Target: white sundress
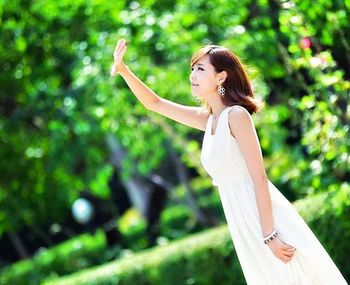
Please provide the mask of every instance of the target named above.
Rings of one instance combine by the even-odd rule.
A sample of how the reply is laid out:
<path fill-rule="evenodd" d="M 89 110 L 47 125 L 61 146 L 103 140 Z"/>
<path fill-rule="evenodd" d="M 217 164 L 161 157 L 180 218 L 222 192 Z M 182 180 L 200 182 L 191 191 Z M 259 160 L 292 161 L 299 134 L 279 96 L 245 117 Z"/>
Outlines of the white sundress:
<path fill-rule="evenodd" d="M 274 226 L 282 241 L 297 248 L 290 262 L 284 263 L 273 254 L 268 245 L 264 244 L 255 194 L 254 185 L 246 165 L 238 143 L 231 134 L 228 122 L 228 114 L 233 105 L 224 109 L 218 119 L 216 131 L 212 136 L 212 115 L 209 116 L 203 140 L 201 154 L 201 163 L 212 179 L 212 184 L 217 187 L 232 240 L 245 278 L 248 285 L 347 285 L 346 281 L 335 264 L 314 234 L 293 206 L 273 184 L 268 179 L 268 185 L 271 198 L 274 221 Z M 237 105 L 235 106 L 242 108 L 250 115 L 244 107 Z"/>

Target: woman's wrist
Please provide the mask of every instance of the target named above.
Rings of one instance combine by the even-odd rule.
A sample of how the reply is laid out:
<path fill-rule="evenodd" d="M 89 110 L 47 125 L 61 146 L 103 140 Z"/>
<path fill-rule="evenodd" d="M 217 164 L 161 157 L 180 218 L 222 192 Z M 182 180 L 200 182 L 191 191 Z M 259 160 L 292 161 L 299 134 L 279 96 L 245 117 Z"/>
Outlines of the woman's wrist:
<path fill-rule="evenodd" d="M 123 77 L 129 70 L 128 66 L 124 64 L 123 64 L 117 72 Z"/>
<path fill-rule="evenodd" d="M 278 235 L 277 231 L 275 230 L 273 230 L 269 235 L 265 236 L 264 237 L 263 239 L 265 244 L 267 244 L 277 237 Z"/>

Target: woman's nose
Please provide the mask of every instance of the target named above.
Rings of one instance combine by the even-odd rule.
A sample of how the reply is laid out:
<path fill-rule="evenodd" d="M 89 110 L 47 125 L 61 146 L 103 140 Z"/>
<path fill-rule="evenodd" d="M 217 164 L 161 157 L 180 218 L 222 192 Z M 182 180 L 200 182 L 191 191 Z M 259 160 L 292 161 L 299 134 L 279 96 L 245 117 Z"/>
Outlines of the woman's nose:
<path fill-rule="evenodd" d="M 196 78 L 193 70 L 190 75 L 190 79 L 193 80 Z"/>

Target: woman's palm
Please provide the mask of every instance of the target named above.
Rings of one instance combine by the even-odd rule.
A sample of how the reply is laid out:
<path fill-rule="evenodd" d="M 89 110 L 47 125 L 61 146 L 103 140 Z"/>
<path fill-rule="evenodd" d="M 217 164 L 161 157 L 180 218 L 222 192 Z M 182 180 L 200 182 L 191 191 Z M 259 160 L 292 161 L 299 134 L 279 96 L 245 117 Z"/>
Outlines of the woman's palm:
<path fill-rule="evenodd" d="M 127 49 L 126 41 L 123 39 L 119 40 L 118 40 L 113 54 L 114 60 L 114 62 L 111 71 L 111 76 L 113 76 L 121 70 L 124 66 L 123 58 L 125 53 Z"/>

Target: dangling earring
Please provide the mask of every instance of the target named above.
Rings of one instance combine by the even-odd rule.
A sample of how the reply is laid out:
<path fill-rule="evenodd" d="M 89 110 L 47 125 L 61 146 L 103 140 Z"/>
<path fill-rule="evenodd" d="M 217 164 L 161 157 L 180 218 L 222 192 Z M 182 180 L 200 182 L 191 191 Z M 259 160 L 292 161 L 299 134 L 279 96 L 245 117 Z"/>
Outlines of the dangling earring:
<path fill-rule="evenodd" d="M 221 85 L 219 85 L 217 89 L 218 89 L 218 93 L 219 93 L 221 97 L 224 97 L 225 93 L 225 88 Z"/>

